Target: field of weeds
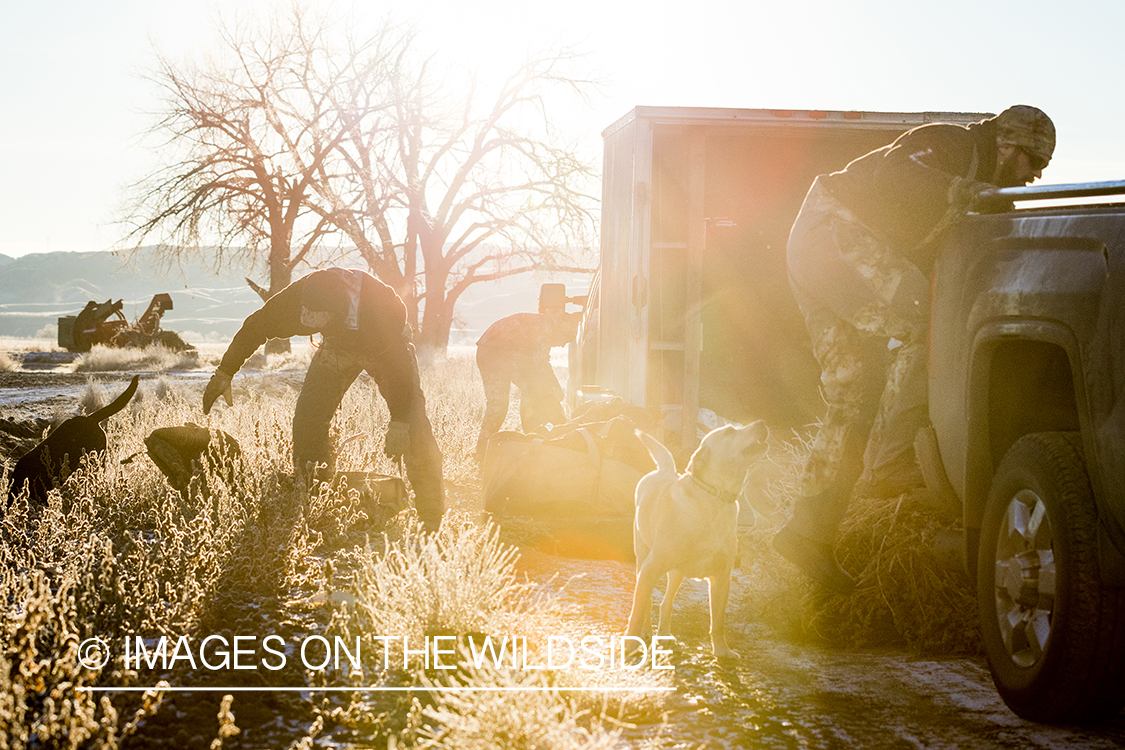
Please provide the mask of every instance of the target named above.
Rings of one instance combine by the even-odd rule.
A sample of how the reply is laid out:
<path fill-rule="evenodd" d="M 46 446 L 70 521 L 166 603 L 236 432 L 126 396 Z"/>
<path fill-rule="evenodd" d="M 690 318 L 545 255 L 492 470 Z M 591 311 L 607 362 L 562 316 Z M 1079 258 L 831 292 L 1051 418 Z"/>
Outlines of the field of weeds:
<path fill-rule="evenodd" d="M 435 436 L 443 450 L 449 509 L 440 535 L 420 535 L 409 510 L 389 518 L 353 491 L 323 487 L 312 495 L 290 477 L 291 421 L 306 352 L 234 378 L 235 405 L 202 416 L 199 394 L 218 353 L 202 352 L 195 377 L 151 374 L 127 409 L 107 422 L 110 449 L 104 461 L 83 463 L 41 509 L 20 498 L 9 506 L 0 525 L 0 591 L 5 601 L 0 677 L 0 748 L 93 747 L 258 747 L 595 748 L 624 746 L 640 726 L 659 726 L 670 673 L 608 663 L 596 670 L 541 669 L 551 638 L 585 637 L 609 600 L 578 605 L 559 593 L 566 583 L 522 575 L 516 543 L 527 540 L 496 529 L 480 512 L 480 478 L 472 455 L 484 397 L 470 355 L 450 355 L 422 374 Z M 737 618 L 755 618 L 789 639 L 860 644 L 885 641 L 957 650 L 948 633 L 966 626 L 944 620 L 964 602 L 943 602 L 935 613 L 931 587 L 957 592 L 961 580 L 934 580 L 934 561 L 906 557 L 936 521 L 902 506 L 869 512 L 841 541 L 845 566 L 860 572 L 860 596 L 852 609 L 825 600 L 768 549 L 774 521 L 785 517 L 804 443 L 774 438 L 773 462 L 756 477 L 758 520 L 743 531 L 743 570 L 754 574 Z M 239 441 L 243 455 L 232 482 L 220 466 L 184 494 L 173 490 L 145 453 L 144 438 L 157 428 L 190 423 L 221 429 Z M 364 375 L 349 391 L 332 427 L 340 470 L 398 473 L 382 454 L 382 429 L 389 417 L 373 383 Z M 480 644 L 518 633 L 524 637 L 522 659 L 480 660 Z M 87 409 L 117 394 L 102 385 L 86 389 Z M 162 370 L 145 361 L 117 360 L 117 369 Z M 17 453 L 5 456 L 4 486 Z"/>
<path fill-rule="evenodd" d="M 502 737 L 524 737 L 534 747 L 602 747 L 614 744 L 613 720 L 631 710 L 591 694 L 552 689 L 575 675 L 475 668 L 471 671 L 436 669 L 420 651 L 428 636 L 454 637 L 518 632 L 531 636 L 532 662 L 545 641 L 536 635 L 565 631 L 566 609 L 515 572 L 516 553 L 477 512 L 477 468 L 471 457 L 483 399 L 470 357 L 451 357 L 423 375 L 436 437 L 443 449 L 450 508 L 441 534 L 423 537 L 413 525 L 412 511 L 387 520 L 355 494 L 326 487 L 311 496 L 290 478 L 291 418 L 298 389 L 284 370 L 249 371 L 235 379 L 235 405 L 203 416 L 198 405 L 201 385 L 166 376 L 149 377 L 127 409 L 105 423 L 111 449 L 103 462 L 83 462 L 41 509 L 19 497 L 9 506 L 0 525 L 0 589 L 4 598 L 4 649 L 0 657 L 0 747 L 307 747 L 321 739 L 373 747 L 511 747 Z M 226 483 L 221 468 L 184 496 L 172 489 L 145 453 L 144 438 L 157 428 L 194 422 L 227 431 L 242 447 L 236 482 Z M 386 406 L 366 376 L 351 388 L 333 426 L 341 469 L 398 473 L 380 451 Z M 445 689 L 455 684 L 504 688 L 467 703 L 463 694 Z M 83 393 L 88 409 L 117 394 L 103 384 Z M 346 644 L 344 663 L 328 660 L 316 648 Z M 109 661 L 99 665 L 93 638 L 105 643 Z M 351 692 L 344 687 L 394 688 L 385 692 Z M 199 691 L 142 690 L 166 685 Z M 143 367 L 135 361 L 118 361 L 118 368 Z M 385 652 L 386 634 L 400 640 Z"/>

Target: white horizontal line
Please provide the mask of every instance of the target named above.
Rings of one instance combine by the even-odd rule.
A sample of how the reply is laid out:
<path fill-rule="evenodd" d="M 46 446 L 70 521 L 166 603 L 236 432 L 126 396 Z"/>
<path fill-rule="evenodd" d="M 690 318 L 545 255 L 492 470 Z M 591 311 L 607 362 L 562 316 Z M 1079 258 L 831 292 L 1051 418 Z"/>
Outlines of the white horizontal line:
<path fill-rule="evenodd" d="M 675 687 L 510 687 L 494 686 L 474 687 L 470 686 L 450 687 L 285 687 L 171 687 L 150 686 L 152 687 L 76 687 L 77 692 L 142 692 L 149 691 L 172 692 L 572 692 L 666 692 L 675 691 Z"/>

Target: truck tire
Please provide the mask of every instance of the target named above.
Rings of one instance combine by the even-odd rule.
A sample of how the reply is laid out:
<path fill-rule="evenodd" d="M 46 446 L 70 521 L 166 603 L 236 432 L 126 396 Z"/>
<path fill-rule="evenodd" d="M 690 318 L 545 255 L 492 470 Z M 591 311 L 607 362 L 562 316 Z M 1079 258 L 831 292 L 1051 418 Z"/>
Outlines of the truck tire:
<path fill-rule="evenodd" d="M 1022 718 L 1042 722 L 1091 722 L 1115 716 L 1125 702 L 1125 597 L 1122 590 L 1101 585 L 1096 532 L 1097 515 L 1078 433 L 1033 433 L 1018 440 L 1003 458 L 996 473 L 984 515 L 978 559 L 978 610 L 983 641 L 995 686 L 1007 705 Z"/>

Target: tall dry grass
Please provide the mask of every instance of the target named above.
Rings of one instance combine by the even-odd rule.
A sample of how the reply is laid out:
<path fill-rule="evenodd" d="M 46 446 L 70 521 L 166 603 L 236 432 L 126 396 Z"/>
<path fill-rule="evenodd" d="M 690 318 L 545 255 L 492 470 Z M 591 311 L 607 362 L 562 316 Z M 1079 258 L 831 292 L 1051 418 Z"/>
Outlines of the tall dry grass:
<path fill-rule="evenodd" d="M 179 685 L 237 679 L 239 675 L 210 676 L 181 669 L 156 674 L 130 668 L 117 647 L 105 667 L 90 670 L 77 661 L 77 644 L 94 636 L 116 645 L 125 634 L 201 637 L 209 633 L 328 632 L 485 632 L 515 626 L 546 632 L 558 627 L 550 601 L 517 579 L 511 563 L 516 552 L 500 542 L 494 529 L 474 523 L 476 467 L 471 458 L 484 401 L 470 357 L 450 357 L 422 374 L 454 508 L 440 537 L 421 537 L 406 515 L 380 527 L 350 497 L 326 486 L 310 495 L 291 478 L 291 420 L 298 389 L 289 374 L 268 370 L 235 378 L 236 405 L 200 414 L 200 384 L 182 385 L 163 377 L 145 380 L 128 408 L 106 422 L 110 448 L 104 458 L 84 460 L 40 509 L 19 496 L 0 519 L 0 582 L 3 695 L 0 699 L 0 734 L 11 747 L 116 747 L 129 734 L 135 747 L 156 744 L 165 732 L 148 717 L 159 713 L 161 694 L 89 693 L 77 688 L 151 686 L 160 678 Z M 479 747 L 482 730 L 466 729 L 471 713 L 450 694 L 437 689 L 373 718 L 361 693 L 344 703 L 331 700 L 292 703 L 293 721 L 310 726 L 306 742 L 326 725 L 426 747 Z M 145 453 L 144 438 L 155 429 L 190 422 L 224 430 L 238 440 L 243 454 L 237 483 L 228 486 L 218 471 L 185 497 L 171 488 Z M 397 471 L 382 454 L 382 431 L 389 417 L 373 382 L 363 376 L 348 393 L 332 427 L 341 470 Z M 549 718 L 555 747 L 605 746 L 611 734 L 582 702 L 544 692 L 520 715 L 529 737 Z M 354 684 L 424 684 L 428 673 L 414 665 L 393 675 L 369 665 Z M 360 603 L 352 612 L 315 604 L 324 593 L 343 589 Z M 218 743 L 234 724 L 241 697 L 218 710 L 222 727 L 210 731 Z M 319 685 L 341 677 L 288 670 L 274 680 Z M 168 741 L 190 743 L 206 723 L 188 717 Z M 522 699 L 514 692 L 494 710 L 519 713 Z M 91 403 L 117 395 L 92 385 Z M 204 711 L 214 727 L 215 708 Z"/>
<path fill-rule="evenodd" d="M 74 372 L 117 372 L 122 371 L 139 372 L 157 372 L 194 369 L 200 365 L 199 355 L 193 350 L 176 352 L 160 345 L 156 345 L 140 348 L 119 348 L 95 345 L 90 351 L 79 356 L 74 363 Z"/>
<path fill-rule="evenodd" d="M 360 556 L 353 588 L 357 595 L 354 609 L 338 613 L 327 630 L 350 644 L 358 634 L 363 643 L 364 663 L 344 677 L 318 674 L 322 685 L 354 684 L 417 688 L 423 691 L 413 699 L 375 705 L 358 693 L 347 706 L 323 702 L 321 715 L 369 736 L 385 737 L 390 746 L 467 750 L 481 748 L 604 748 L 620 746 L 617 727 L 627 717 L 644 716 L 650 723 L 659 721 L 659 688 L 665 684 L 651 671 L 591 674 L 573 669 L 544 670 L 509 664 L 495 665 L 472 651 L 487 637 L 498 639 L 517 634 L 526 638 L 530 664 L 544 664 L 549 636 L 571 635 L 573 613 L 553 595 L 515 573 L 517 550 L 503 543 L 495 526 L 454 519 L 436 535 L 422 535 L 415 524 L 403 522 L 390 531 L 386 545 L 366 548 Z M 447 672 L 421 653 L 427 638 L 443 638 L 449 652 L 442 663 L 457 667 Z M 608 699 L 595 689 L 612 685 L 639 688 L 636 694 Z M 457 692 L 466 687 L 476 688 L 474 693 Z"/>
<path fill-rule="evenodd" d="M 315 687 L 379 685 L 422 688 L 418 695 L 323 694 L 284 704 L 290 723 L 307 726 L 306 736 L 276 738 L 311 746 L 313 736 L 329 728 L 356 745 L 447 748 L 520 747 L 600 748 L 620 744 L 614 729 L 619 721 L 659 722 L 660 700 L 656 692 L 609 700 L 595 693 L 558 688 L 632 684 L 650 691 L 661 685 L 653 673 L 599 675 L 462 668 L 445 677 L 415 661 L 391 670 L 373 658 L 344 674 L 288 669 L 276 675 L 203 675 L 182 669 L 156 674 L 130 669 L 119 652 L 103 669 L 88 670 L 76 661 L 77 644 L 94 635 L 112 642 L 124 634 L 200 636 L 211 633 L 320 633 L 366 639 L 365 656 L 377 654 L 373 637 L 523 633 L 533 636 L 574 633 L 577 617 L 514 572 L 514 551 L 479 519 L 479 479 L 472 455 L 484 399 L 471 356 L 451 356 L 422 373 L 428 408 L 442 452 L 451 508 L 440 536 L 419 536 L 407 512 L 384 528 L 349 496 L 325 486 L 310 495 L 291 478 L 291 421 L 300 377 L 271 367 L 234 378 L 235 406 L 219 406 L 206 418 L 199 409 L 202 381 L 187 386 L 164 377 L 145 380 L 131 406 L 107 422 L 110 449 L 104 459 L 83 463 L 41 509 L 17 498 L 0 521 L 0 683 L 0 734 L 11 747 L 117 747 L 128 734 L 135 746 L 160 745 L 160 694 L 90 694 L 80 686 L 152 686 L 160 678 L 178 685 L 243 679 Z M 826 599 L 769 550 L 774 524 L 760 522 L 742 541 L 748 608 L 739 615 L 759 620 L 794 638 L 863 646 L 890 635 L 899 641 L 937 648 L 939 635 L 963 628 L 948 612 L 960 610 L 960 581 L 936 578 L 922 551 L 927 536 L 944 523 L 905 503 L 868 512 L 856 505 L 840 542 L 844 565 L 859 574 L 860 590 L 848 605 Z M 144 452 L 144 438 L 155 429 L 189 422 L 225 430 L 239 441 L 243 454 L 236 484 L 228 485 L 218 471 L 185 497 L 171 489 Z M 347 394 L 331 429 L 340 469 L 397 473 L 382 453 L 382 431 L 390 417 L 373 381 L 363 375 Z M 242 695 L 192 715 L 190 705 L 173 698 L 182 718 L 164 746 L 190 745 L 204 731 L 219 742 L 232 735 L 240 705 L 261 707 Z M 795 439 L 773 442 L 774 462 L 761 478 L 770 501 L 758 507 L 775 522 L 788 514 L 805 445 Z M 503 687 L 503 691 L 467 695 L 445 690 L 451 683 Z"/>
<path fill-rule="evenodd" d="M 96 636 L 116 644 L 124 634 L 181 636 L 232 625 L 225 602 L 279 599 L 297 588 L 319 585 L 319 566 L 306 563 L 310 550 L 340 525 L 329 507 L 315 516 L 305 495 L 289 478 L 290 424 L 294 395 L 279 399 L 252 395 L 208 422 L 235 435 L 245 454 L 238 487 L 227 486 L 220 477 L 209 477 L 207 493 L 200 491 L 186 498 L 171 489 L 144 451 L 143 439 L 158 427 L 206 420 L 199 411 L 198 392 L 146 381 L 128 409 L 106 422 L 110 448 L 103 460 L 86 460 L 42 508 L 30 507 L 25 495 L 15 499 L 0 522 L 0 601 L 7 602 L 2 620 L 4 656 L 10 664 L 47 666 L 3 671 L 11 680 L 8 702 L 0 708 L 0 737 L 38 737 L 39 746 L 68 746 L 72 737 L 87 737 L 72 746 L 112 747 L 132 720 L 127 710 L 144 709 L 134 697 L 109 694 L 96 699 L 75 687 L 146 685 L 153 677 L 129 671 L 118 648 L 112 661 L 99 671 L 77 667 L 73 652 L 80 641 Z"/>

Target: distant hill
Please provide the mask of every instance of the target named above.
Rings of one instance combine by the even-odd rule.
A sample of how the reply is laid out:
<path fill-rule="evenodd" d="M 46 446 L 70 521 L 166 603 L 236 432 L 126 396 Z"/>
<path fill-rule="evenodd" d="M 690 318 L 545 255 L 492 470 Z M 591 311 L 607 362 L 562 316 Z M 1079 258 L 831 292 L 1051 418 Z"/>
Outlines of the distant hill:
<path fill-rule="evenodd" d="M 123 299 L 123 313 L 130 322 L 144 312 L 154 294 L 168 291 L 175 307 L 163 315 L 162 328 L 178 332 L 188 342 L 230 339 L 247 316 L 261 305 L 260 298 L 245 283 L 242 272 L 226 271 L 219 274 L 200 263 L 190 263 L 163 275 L 151 248 L 145 248 L 129 266 L 111 252 L 29 254 L 14 258 L 0 254 L 0 335 L 30 337 L 45 331 L 53 338 L 57 317 L 77 314 L 89 300 Z M 494 320 L 514 312 L 536 309 L 540 283 L 548 281 L 566 282 L 569 295 L 584 293 L 589 284 L 589 275 L 566 274 L 556 278 L 530 274 L 472 288 L 458 304 L 457 315 L 460 331 L 453 332 L 451 343 L 472 343 Z"/>
<path fill-rule="evenodd" d="M 141 251 L 133 265 L 125 265 L 123 259 L 109 252 L 72 253 L 68 252 L 43 253 L 0 259 L 0 335 L 33 336 L 42 329 L 55 325 L 57 317 L 77 314 L 89 300 L 123 299 L 123 313 L 131 322 L 144 312 L 154 294 L 164 292 L 171 293 L 174 308 L 163 316 L 162 327 L 179 332 L 190 341 L 231 337 L 244 318 L 261 304 L 260 299 L 246 284 L 241 275 L 231 272 L 219 275 L 197 263 L 163 275 L 150 249 Z"/>

